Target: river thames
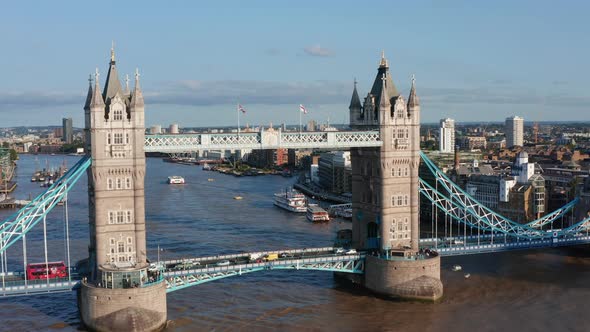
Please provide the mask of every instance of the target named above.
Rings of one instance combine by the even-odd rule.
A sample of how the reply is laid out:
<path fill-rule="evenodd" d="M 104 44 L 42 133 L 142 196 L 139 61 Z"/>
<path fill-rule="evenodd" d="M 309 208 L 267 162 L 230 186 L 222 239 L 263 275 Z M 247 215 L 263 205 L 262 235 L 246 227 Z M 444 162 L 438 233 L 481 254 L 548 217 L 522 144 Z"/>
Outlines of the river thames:
<path fill-rule="evenodd" d="M 331 273 L 312 271 L 267 271 L 219 280 L 168 294 L 168 331 L 490 331 L 590 331 L 590 323 L 586 316 L 586 307 L 590 294 L 590 250 L 583 248 L 552 249 L 442 258 L 442 275 L 445 297 L 437 303 L 387 301 L 364 291 L 345 288 L 335 282 Z M 273 207 L 273 194 L 291 185 L 295 179 L 276 176 L 236 177 L 204 171 L 199 167 L 165 163 L 156 158 L 148 158 L 146 182 L 146 215 L 147 237 L 150 259 L 155 260 L 160 246 L 160 259 L 168 259 L 250 251 L 331 246 L 337 229 L 352 227 L 350 222 L 336 220 L 326 224 L 311 224 L 302 216 Z M 0 298 L 0 331 L 68 331 L 83 330 L 78 317 L 75 292 L 26 297 Z M 87 256 L 88 234 L 87 182 L 85 174 L 70 192 L 68 201 L 72 252 L 72 263 Z M 18 198 L 34 197 L 44 190 L 30 181 L 31 174 L 38 168 L 59 166 L 64 160 L 70 168 L 79 158 L 70 156 L 21 155 L 17 173 L 18 187 L 13 195 Z M 57 206 L 48 217 L 50 260 L 65 260 L 63 208 Z M 38 225 L 27 237 L 28 262 L 43 261 L 42 225 Z M 20 241 L 8 250 L 10 270 L 22 270 L 21 245 Z M 165 183 L 168 175 L 182 175 L 188 184 L 174 186 Z M 0 210 L 1 221 L 12 214 L 15 210 Z M 462 264 L 463 272 L 451 272 L 453 264 Z M 464 273 L 471 273 L 469 280 L 463 277 Z M 233 200 L 238 194 L 243 200 Z"/>

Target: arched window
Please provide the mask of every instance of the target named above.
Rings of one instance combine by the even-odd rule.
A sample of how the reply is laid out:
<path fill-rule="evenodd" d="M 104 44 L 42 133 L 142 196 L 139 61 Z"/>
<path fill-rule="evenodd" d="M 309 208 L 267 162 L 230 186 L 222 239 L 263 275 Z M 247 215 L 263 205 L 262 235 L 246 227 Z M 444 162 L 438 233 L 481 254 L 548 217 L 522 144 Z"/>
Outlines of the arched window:
<path fill-rule="evenodd" d="M 395 208 L 396 204 L 396 196 L 392 196 L 392 200 L 391 203 L 392 201 L 392 206 L 394 206 Z"/>
<path fill-rule="evenodd" d="M 402 177 L 401 176 L 402 174 L 402 170 L 400 167 L 398 170 L 398 176 Z"/>
<path fill-rule="evenodd" d="M 409 129 L 406 129 L 405 132 L 405 138 L 409 138 Z"/>
<path fill-rule="evenodd" d="M 111 143 L 111 133 L 107 133 L 107 144 L 110 145 Z"/>
<path fill-rule="evenodd" d="M 126 189 L 131 189 L 131 179 L 132 178 L 128 177 L 126 179 Z"/>
<path fill-rule="evenodd" d="M 122 180 L 121 178 L 117 178 L 116 181 L 116 189 L 118 190 L 122 189 Z"/>
<path fill-rule="evenodd" d="M 400 196 L 397 196 L 397 204 L 398 206 L 402 206 L 403 202 L 402 199 L 402 195 L 398 195 Z"/>
<path fill-rule="evenodd" d="M 126 144 L 129 144 L 129 135 L 130 134 L 126 133 Z"/>
<path fill-rule="evenodd" d="M 409 205 L 408 201 L 408 197 L 406 194 L 404 197 L 404 205 L 407 205 L 405 206 Z"/>
<path fill-rule="evenodd" d="M 404 175 L 407 176 L 409 175 L 409 168 L 406 167 L 404 170 Z"/>
<path fill-rule="evenodd" d="M 107 190 L 112 190 L 113 188 L 113 180 L 112 178 L 108 178 L 107 181 Z"/>

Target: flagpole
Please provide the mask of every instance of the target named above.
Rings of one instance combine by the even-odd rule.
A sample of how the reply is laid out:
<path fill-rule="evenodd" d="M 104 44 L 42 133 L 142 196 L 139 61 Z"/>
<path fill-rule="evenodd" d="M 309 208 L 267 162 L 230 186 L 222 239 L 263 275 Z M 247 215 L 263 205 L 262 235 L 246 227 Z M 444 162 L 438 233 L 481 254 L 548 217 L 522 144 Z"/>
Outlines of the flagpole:
<path fill-rule="evenodd" d="M 300 108 L 299 111 L 299 131 L 301 135 L 302 129 L 302 112 Z"/>

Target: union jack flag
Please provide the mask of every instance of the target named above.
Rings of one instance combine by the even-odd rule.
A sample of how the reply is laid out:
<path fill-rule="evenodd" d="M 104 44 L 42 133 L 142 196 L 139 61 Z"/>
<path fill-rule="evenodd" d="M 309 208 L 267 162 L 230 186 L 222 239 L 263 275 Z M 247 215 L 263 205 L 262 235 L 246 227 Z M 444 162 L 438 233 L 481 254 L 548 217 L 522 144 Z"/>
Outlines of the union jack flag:
<path fill-rule="evenodd" d="M 242 105 L 240 104 L 238 104 L 238 111 L 241 111 L 242 113 L 246 113 L 246 111 Z"/>
<path fill-rule="evenodd" d="M 299 106 L 301 113 L 302 111 L 305 115 L 306 114 L 308 113 L 306 108 L 301 104 Z"/>

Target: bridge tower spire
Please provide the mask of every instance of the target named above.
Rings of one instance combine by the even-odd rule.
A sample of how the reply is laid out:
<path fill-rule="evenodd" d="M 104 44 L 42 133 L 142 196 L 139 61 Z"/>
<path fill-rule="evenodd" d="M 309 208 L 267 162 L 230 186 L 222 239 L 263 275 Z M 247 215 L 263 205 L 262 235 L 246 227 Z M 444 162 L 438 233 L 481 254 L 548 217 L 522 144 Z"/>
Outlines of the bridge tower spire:
<path fill-rule="evenodd" d="M 364 285 L 374 291 L 388 296 L 427 299 L 436 299 L 442 296 L 442 284 L 440 280 L 440 258 L 436 256 L 424 256 L 419 248 L 419 216 L 418 169 L 420 162 L 420 110 L 414 82 L 407 103 L 394 86 L 389 70 L 389 63 L 382 54 L 375 82 L 365 102 L 365 115 L 371 108 L 375 115 L 366 122 L 366 127 L 379 130 L 382 146 L 377 148 L 351 148 L 352 174 L 353 214 L 352 247 L 374 253 L 366 258 Z"/>
<path fill-rule="evenodd" d="M 93 161 L 88 171 L 90 241 L 87 265 L 88 273 L 79 291 L 79 309 L 83 321 L 90 329 L 101 331 L 159 330 L 166 323 L 166 285 L 159 276 L 148 270 L 145 225 L 144 181 L 145 171 L 145 143 L 144 104 L 137 72 L 135 88 L 131 96 L 122 91 L 117 72 L 113 46 L 109 63 L 109 68 L 103 93 L 100 93 L 100 83 L 98 69 L 95 75 L 95 84 L 90 101 L 85 104 L 87 151 Z"/>

